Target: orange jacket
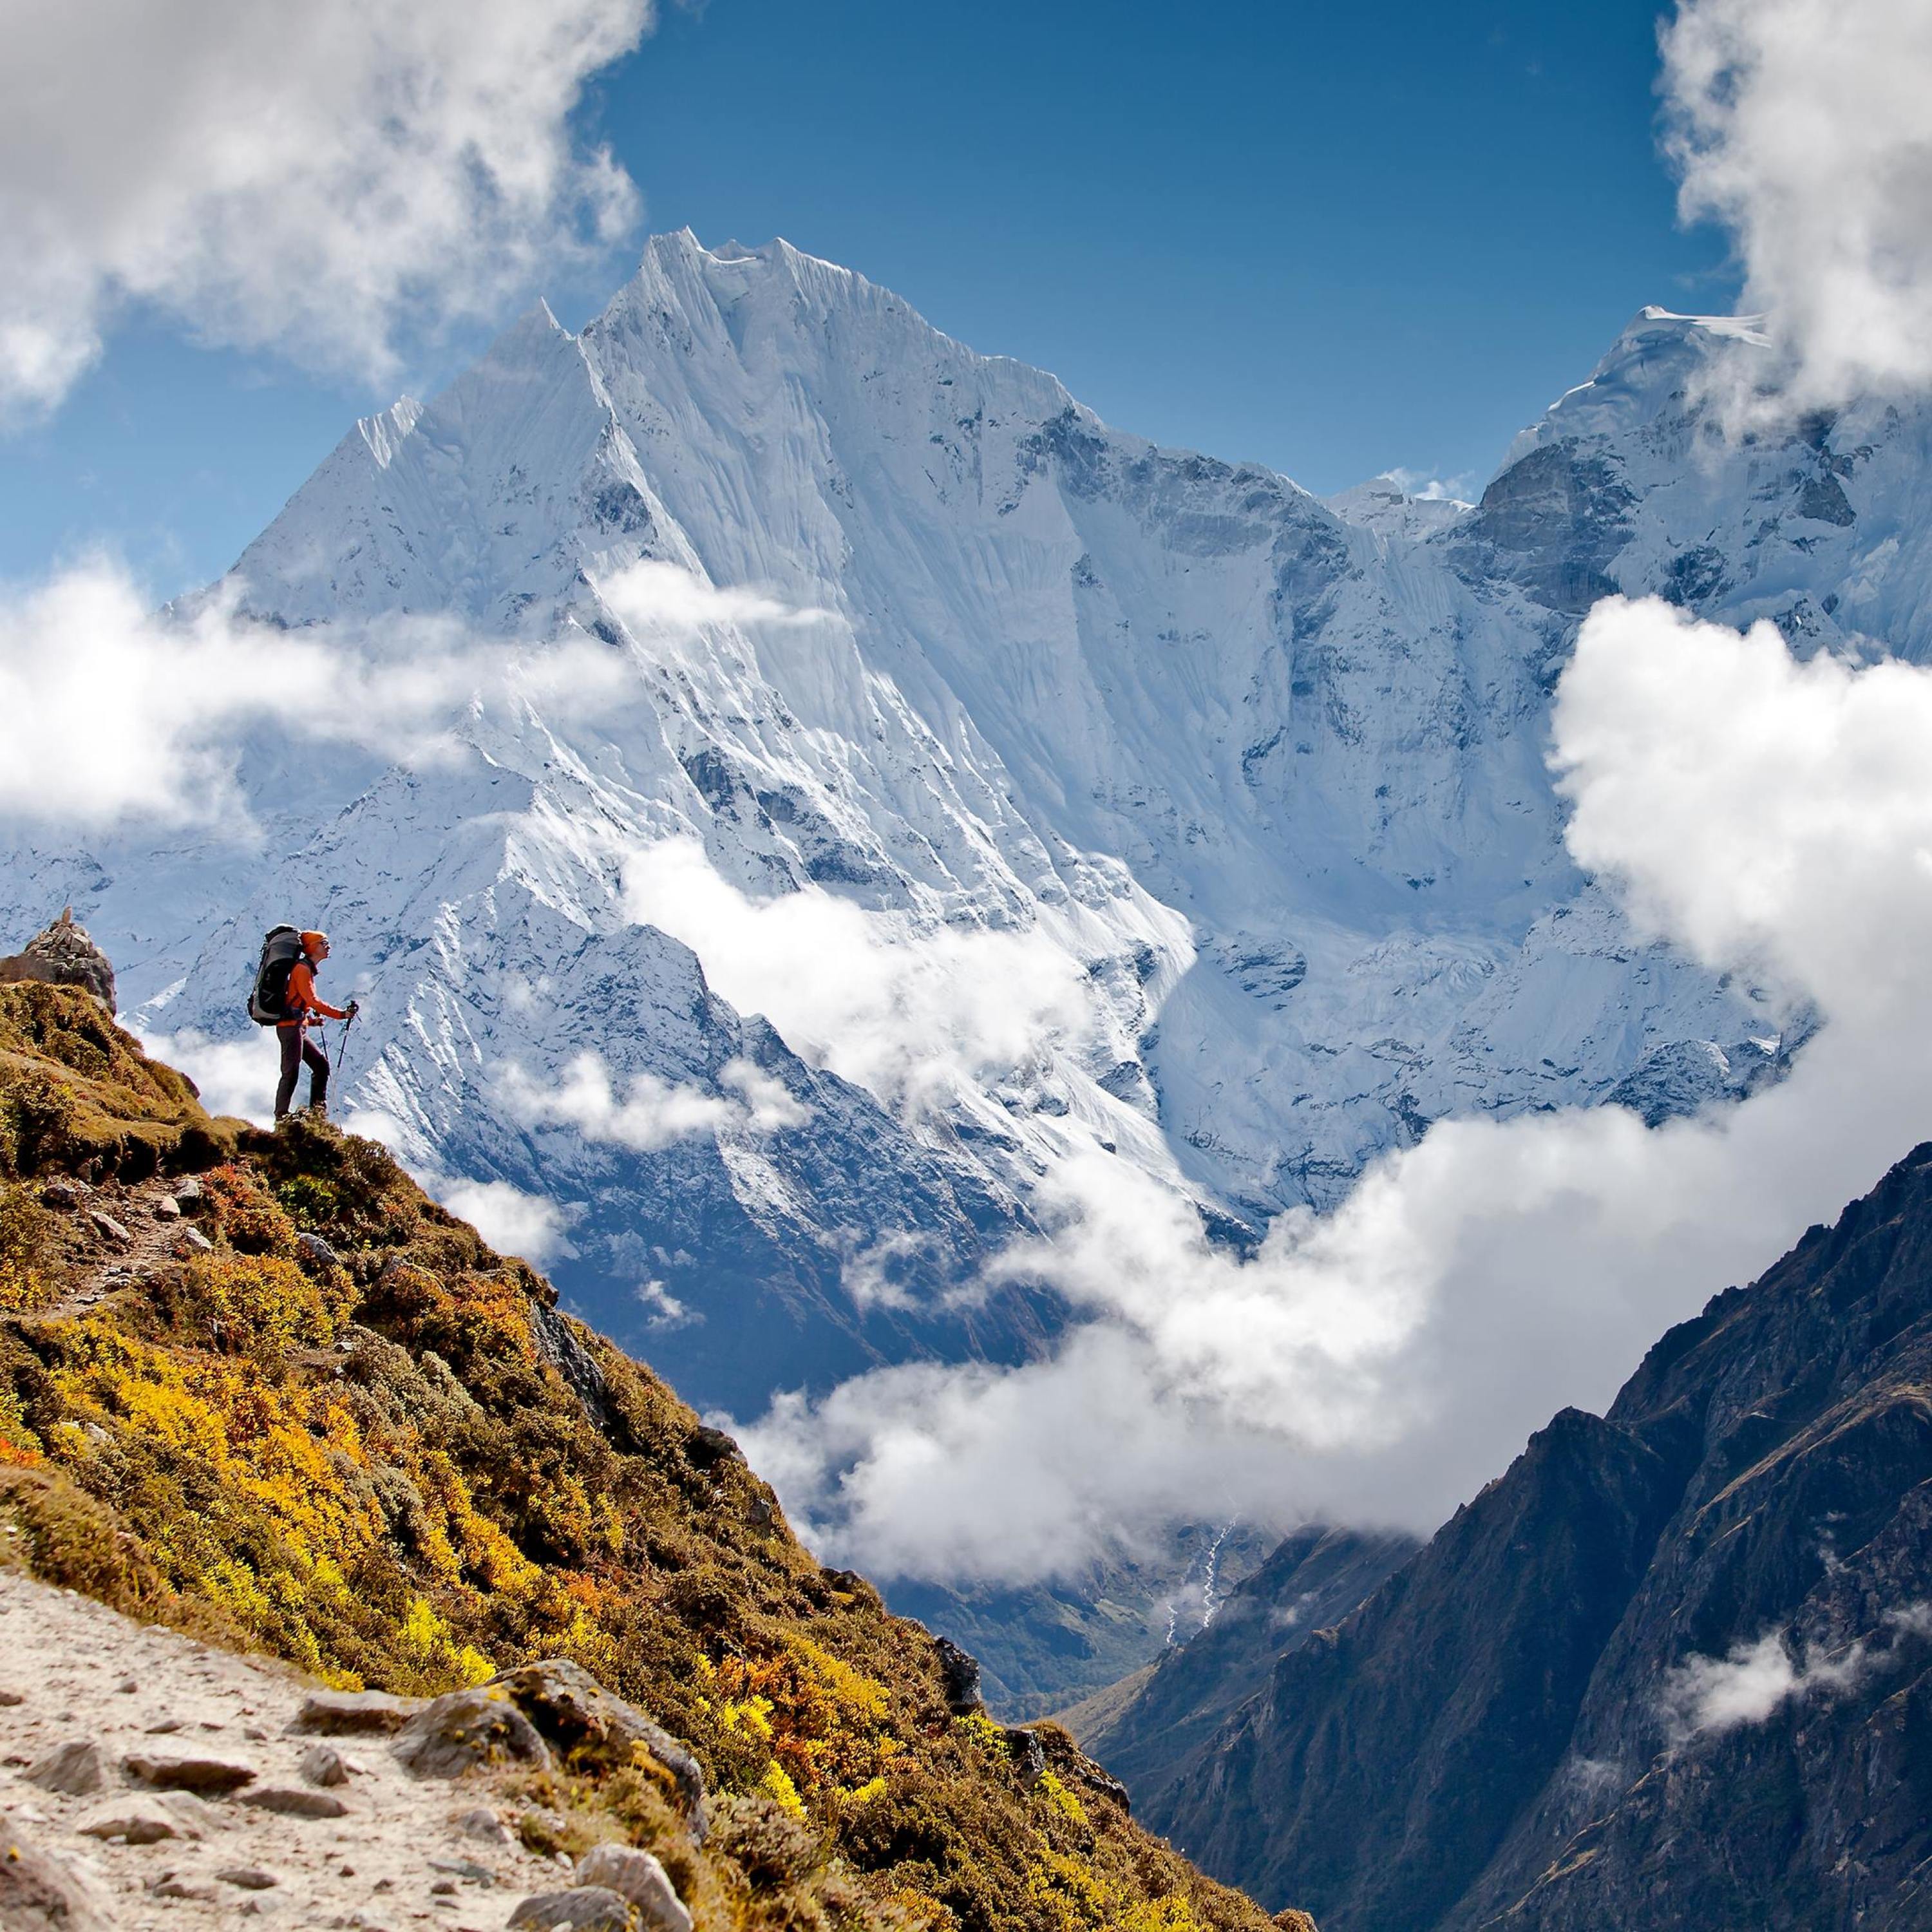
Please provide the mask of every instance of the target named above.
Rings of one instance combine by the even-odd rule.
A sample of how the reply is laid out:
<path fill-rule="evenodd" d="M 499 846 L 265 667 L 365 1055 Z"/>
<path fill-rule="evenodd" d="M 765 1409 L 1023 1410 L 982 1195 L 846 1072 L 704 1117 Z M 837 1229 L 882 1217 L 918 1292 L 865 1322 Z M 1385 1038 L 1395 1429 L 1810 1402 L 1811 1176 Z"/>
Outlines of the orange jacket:
<path fill-rule="evenodd" d="M 339 1020 L 346 1019 L 346 1012 L 322 1002 L 315 992 L 314 968 L 307 958 L 298 959 L 290 970 L 285 1004 L 286 1018 L 280 1023 L 286 1025 L 305 1025 L 310 1016 Z"/>

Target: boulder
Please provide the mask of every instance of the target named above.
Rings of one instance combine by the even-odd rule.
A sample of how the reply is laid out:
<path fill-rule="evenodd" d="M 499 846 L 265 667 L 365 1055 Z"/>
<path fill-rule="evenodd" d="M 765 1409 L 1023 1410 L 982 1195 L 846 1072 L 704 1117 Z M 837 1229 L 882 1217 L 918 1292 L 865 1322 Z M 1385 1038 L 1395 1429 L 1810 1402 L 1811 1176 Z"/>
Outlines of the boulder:
<path fill-rule="evenodd" d="M 257 1774 L 254 1767 L 240 1761 L 202 1755 L 167 1756 L 137 1753 L 123 1759 L 123 1768 L 131 1778 L 158 1789 L 222 1794 L 235 1791 L 254 1781 Z"/>
<path fill-rule="evenodd" d="M 113 1932 L 116 1921 L 104 1887 L 75 1861 L 32 1844 L 10 1822 L 0 1828 L 0 1924 L 9 1932 Z"/>
<path fill-rule="evenodd" d="M 75 1739 L 56 1746 L 29 1764 L 24 1774 L 28 1780 L 46 1790 L 67 1796 L 85 1796 L 101 1790 L 104 1781 L 104 1760 L 98 1747 L 92 1740 Z"/>
<path fill-rule="evenodd" d="M 333 1746 L 318 1742 L 305 1749 L 298 1762 L 299 1774 L 309 1785 L 322 1787 L 333 1787 L 346 1783 L 350 1775 L 351 1765 Z"/>
<path fill-rule="evenodd" d="M 702 1769 L 688 1748 L 638 1708 L 606 1690 L 584 1667 L 569 1660 L 550 1658 L 501 1673 L 491 1684 L 508 1694 L 572 1768 L 607 1772 L 632 1765 L 640 1746 L 669 1774 L 681 1806 L 700 1829 L 706 1788 Z"/>
<path fill-rule="evenodd" d="M 308 1271 L 328 1271 L 339 1266 L 339 1258 L 331 1244 L 322 1236 L 308 1231 L 298 1234 L 296 1244 L 298 1262 Z"/>
<path fill-rule="evenodd" d="M 509 1928 L 577 1928 L 578 1932 L 633 1932 L 639 1921 L 629 1902 L 620 1894 L 602 1887 L 589 1886 L 526 1897 L 513 1910 L 507 1922 Z"/>
<path fill-rule="evenodd" d="M 548 1768 L 552 1760 L 544 1739 L 500 1683 L 452 1693 L 436 1699 L 411 1719 L 397 1735 L 392 1749 L 398 1760 L 418 1776 L 453 1778 L 478 1766 L 512 1762 Z"/>
<path fill-rule="evenodd" d="M 313 1819 L 337 1819 L 347 1815 L 350 1808 L 343 1799 L 327 1791 L 296 1786 L 265 1786 L 244 1792 L 242 1803 L 283 1816 Z"/>
<path fill-rule="evenodd" d="M 133 1845 L 146 1845 L 184 1835 L 182 1826 L 156 1799 L 132 1795 L 101 1804 L 75 1822 L 73 1828 L 78 1834 L 106 1841 L 118 1839 Z"/>
<path fill-rule="evenodd" d="M 0 958 L 0 983 L 36 980 L 52 984 L 80 986 L 92 994 L 111 1016 L 116 1011 L 116 980 L 111 964 L 84 928 L 74 920 L 70 906 L 17 953 Z"/>
<path fill-rule="evenodd" d="M 593 1848 L 579 1863 L 576 1875 L 580 1887 L 601 1887 L 620 1894 L 636 1908 L 639 1922 L 646 1932 L 692 1932 L 693 1919 L 658 1859 L 646 1850 L 613 1844 L 602 1844 Z"/>
<path fill-rule="evenodd" d="M 934 1646 L 940 1666 L 943 1690 L 949 1711 L 956 1715 L 966 1715 L 983 1708 L 980 1665 L 968 1652 L 944 1636 L 934 1639 Z"/>
<path fill-rule="evenodd" d="M 323 1690 L 307 1696 L 290 1728 L 298 1734 L 316 1736 L 386 1735 L 398 1732 L 424 1708 L 423 1700 L 401 1698 L 380 1691 L 346 1692 Z"/>

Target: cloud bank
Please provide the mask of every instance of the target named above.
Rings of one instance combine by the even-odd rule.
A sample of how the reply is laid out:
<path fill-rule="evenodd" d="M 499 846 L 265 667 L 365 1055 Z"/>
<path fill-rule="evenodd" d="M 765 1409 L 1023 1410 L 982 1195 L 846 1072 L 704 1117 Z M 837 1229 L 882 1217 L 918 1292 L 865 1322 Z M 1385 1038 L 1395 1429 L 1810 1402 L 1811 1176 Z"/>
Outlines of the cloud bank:
<path fill-rule="evenodd" d="M 1661 37 L 1668 150 L 1682 172 L 1680 210 L 1687 220 L 1713 218 L 1732 229 L 1745 275 L 1745 305 L 1766 311 L 1788 362 L 1782 400 L 1804 408 L 1844 403 L 1863 390 L 1920 387 L 1932 379 L 1932 127 L 1924 109 L 1927 76 L 1932 73 L 1932 14 L 1918 0 L 1685 0 Z M 1748 413 L 1750 398 L 1730 399 Z"/>
<path fill-rule="evenodd" d="M 118 309 L 132 302 L 159 308 L 206 343 L 274 350 L 323 369 L 386 378 L 410 330 L 493 312 L 535 272 L 614 242 L 636 217 L 636 190 L 607 152 L 575 142 L 570 121 L 590 77 L 636 46 L 651 23 L 651 0 L 420 0 L 397 8 L 338 0 L 267 7 L 243 0 L 92 0 L 92 4 L 12 9 L 0 74 L 0 253 L 9 266 L 0 294 L 0 413 L 54 405 L 98 354 Z"/>
<path fill-rule="evenodd" d="M 670 934 L 698 952 L 712 986 L 741 1012 L 764 1013 L 796 1052 L 915 1114 L 989 1077 L 1033 1061 L 1052 1039 L 1076 1036 L 1091 1022 L 1091 992 L 1078 960 L 1042 930 L 922 929 L 908 916 L 872 914 L 814 886 L 771 900 L 754 900 L 718 875 L 696 840 L 673 838 L 638 853 L 626 867 L 626 909 L 632 918 Z"/>
<path fill-rule="evenodd" d="M 1668 1674 L 1660 1698 L 1666 1730 L 1674 1746 L 1681 1748 L 1694 1738 L 1766 1723 L 1786 1703 L 1852 1692 L 1901 1661 L 1900 1648 L 1908 1640 L 1932 1635 L 1932 1604 L 1916 1603 L 1886 1612 L 1882 1620 L 1890 1640 L 1876 1646 L 1861 1638 L 1832 1654 L 1802 1646 L 1796 1654 L 1781 1631 L 1768 1631 L 1754 1642 L 1737 1644 L 1724 1658 L 1693 1655 Z"/>
<path fill-rule="evenodd" d="M 286 632 L 241 617 L 233 585 L 180 619 L 154 612 L 138 584 L 116 563 L 95 558 L 27 586 L 0 586 L 0 818 L 104 829 L 129 820 L 215 826 L 245 838 L 252 826 L 236 778 L 241 749 L 250 733 L 268 728 L 308 742 L 346 745 L 406 764 L 433 763 L 452 753 L 460 724 L 474 708 L 532 706 L 556 726 L 609 715 L 642 700 L 644 688 L 626 652 L 577 634 L 553 644 L 514 644 L 473 635 L 450 620 L 407 616 Z M 626 618 L 658 634 L 688 632 L 770 600 L 710 585 L 674 566 L 660 566 L 626 580 Z"/>
<path fill-rule="evenodd" d="M 763 1136 L 799 1127 L 810 1118 L 810 1109 L 772 1076 L 742 1057 L 730 1060 L 719 1072 L 720 1093 L 692 1084 L 668 1082 L 646 1070 L 631 1075 L 620 1095 L 604 1061 L 588 1051 L 575 1056 L 554 1080 L 538 1080 L 512 1063 L 502 1072 L 499 1086 L 510 1112 L 527 1124 L 562 1124 L 574 1128 L 586 1141 L 614 1144 L 635 1153 L 654 1153 L 686 1138 L 733 1130 Z"/>
<path fill-rule="evenodd" d="M 1013 1371 L 908 1366 L 857 1378 L 817 1402 L 781 1401 L 747 1434 L 749 1451 L 826 1548 L 878 1574 L 1017 1579 L 1074 1571 L 1109 1535 L 1246 1510 L 1276 1521 L 1298 1514 L 1430 1529 L 1518 1454 L 1526 1436 L 1564 1402 L 1600 1409 L 1653 1340 L 1727 1284 L 1751 1277 L 1932 1130 L 1932 673 L 1892 662 L 1856 670 L 1826 657 L 1798 663 L 1768 625 L 1742 636 L 1660 604 L 1612 599 L 1592 614 L 1557 695 L 1555 751 L 1576 857 L 1621 891 L 1640 924 L 1775 990 L 1765 1028 L 1777 1031 L 1780 1000 L 1815 1010 L 1822 1024 L 1786 1082 L 1731 1109 L 1650 1130 L 1622 1108 L 1439 1122 L 1418 1146 L 1378 1162 L 1333 1216 L 1285 1215 L 1250 1256 L 1211 1246 L 1192 1210 L 1137 1169 L 1097 1153 L 1070 1162 L 1046 1184 L 1052 1238 L 1005 1256 L 1000 1270 L 1054 1283 L 1086 1318 L 1050 1358 Z"/>

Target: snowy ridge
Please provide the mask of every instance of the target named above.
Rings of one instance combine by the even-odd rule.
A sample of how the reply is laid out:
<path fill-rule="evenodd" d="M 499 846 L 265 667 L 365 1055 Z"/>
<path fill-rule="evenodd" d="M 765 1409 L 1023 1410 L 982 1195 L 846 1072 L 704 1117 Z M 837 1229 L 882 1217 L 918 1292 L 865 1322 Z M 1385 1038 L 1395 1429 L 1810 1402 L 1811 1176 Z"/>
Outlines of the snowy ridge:
<path fill-rule="evenodd" d="M 566 1289 L 700 1401 L 754 1408 L 771 1390 L 925 1352 L 1014 1357 L 1038 1346 L 1058 1311 L 1016 1288 L 970 1306 L 942 1292 L 1031 1222 L 1036 1181 L 1066 1150 L 1101 1144 L 1250 1226 L 1286 1205 L 1334 1202 L 1369 1159 L 1444 1114 L 1621 1100 L 1658 1115 L 1737 1094 L 1778 1070 L 1781 1016 L 1630 934 L 1568 860 L 1544 760 L 1548 689 L 1582 610 L 1607 588 L 1657 591 L 1726 618 L 1767 614 L 1821 644 L 1928 648 L 1926 418 L 1874 405 L 1770 447 L 1719 445 L 1695 393 L 1709 356 L 1754 350 L 1748 328 L 1648 311 L 1517 446 L 1477 507 L 1420 502 L 1378 483 L 1329 506 L 1271 472 L 1159 448 L 1104 426 L 1047 374 L 952 342 L 884 290 L 784 244 L 706 251 L 688 232 L 654 238 L 635 277 L 579 337 L 535 310 L 442 395 L 358 424 L 238 563 L 232 580 L 250 612 L 290 626 L 408 615 L 530 645 L 575 640 L 621 662 L 628 701 L 588 718 L 531 699 L 476 706 L 450 760 L 414 770 L 256 746 L 244 770 L 278 864 L 202 839 L 100 841 L 83 856 L 16 848 L 5 911 L 26 928 L 50 891 L 68 897 L 112 953 L 141 1024 L 230 1036 L 254 937 L 308 883 L 368 1011 L 350 1085 L 421 1164 L 557 1202 Z M 837 994 L 842 946 L 878 997 L 819 1024 Z"/>

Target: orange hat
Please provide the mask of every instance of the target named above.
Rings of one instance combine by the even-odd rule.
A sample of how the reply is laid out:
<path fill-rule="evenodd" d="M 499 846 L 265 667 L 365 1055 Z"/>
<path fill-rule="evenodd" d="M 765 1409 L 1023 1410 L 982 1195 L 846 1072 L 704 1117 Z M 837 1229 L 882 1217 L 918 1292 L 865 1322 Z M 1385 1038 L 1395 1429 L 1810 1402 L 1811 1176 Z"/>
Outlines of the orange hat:
<path fill-rule="evenodd" d="M 316 931 L 304 931 L 299 934 L 300 942 L 304 952 L 312 958 L 320 949 L 328 944 L 326 934 Z"/>

